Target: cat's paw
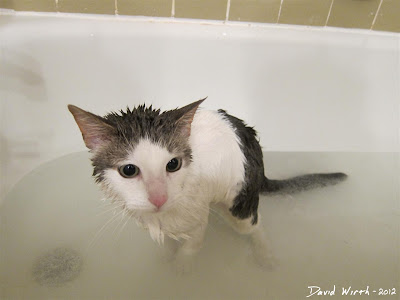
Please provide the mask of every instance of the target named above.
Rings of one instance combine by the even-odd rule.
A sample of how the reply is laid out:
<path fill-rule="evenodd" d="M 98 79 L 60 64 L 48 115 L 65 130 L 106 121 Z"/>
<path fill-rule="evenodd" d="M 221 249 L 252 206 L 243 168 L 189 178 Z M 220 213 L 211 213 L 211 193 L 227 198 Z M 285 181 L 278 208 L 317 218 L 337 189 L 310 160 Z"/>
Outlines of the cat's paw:
<path fill-rule="evenodd" d="M 264 235 L 256 232 L 256 233 L 253 237 L 251 245 L 251 247 L 253 255 L 253 259 L 256 264 L 260 267 L 264 269 L 269 271 L 274 270 L 278 267 L 278 263 L 273 254 L 271 250 L 268 246 L 268 244 L 267 240 Z"/>
<path fill-rule="evenodd" d="M 191 273 L 193 270 L 194 264 L 193 257 L 188 255 L 180 255 L 178 254 L 175 258 L 173 262 L 173 266 L 175 273 L 179 276 L 183 276 L 183 275 Z"/>
<path fill-rule="evenodd" d="M 174 253 L 167 251 L 163 251 L 161 254 L 161 258 L 163 262 L 168 263 L 174 261 L 175 257 Z"/>
<path fill-rule="evenodd" d="M 166 262 L 174 262 L 172 261 L 176 260 L 176 250 L 174 249 L 168 248 L 164 248 L 166 249 L 162 249 L 161 256 L 163 261 Z"/>
<path fill-rule="evenodd" d="M 257 266 L 261 267 L 263 269 L 270 271 L 276 270 L 277 269 L 279 265 L 278 261 L 273 255 L 270 251 L 261 251 L 261 249 L 257 249 L 253 251 L 253 254 L 254 260 Z"/>
<path fill-rule="evenodd" d="M 268 271 L 272 271 L 277 269 L 279 265 L 278 260 L 270 253 L 254 253 L 254 260 L 257 266 L 261 267 L 263 269 Z"/>
<path fill-rule="evenodd" d="M 175 259 L 178 249 L 178 243 L 177 241 L 170 238 L 166 237 L 164 243 L 164 244 L 161 250 L 161 256 L 163 261 L 166 262 L 171 262 Z"/>

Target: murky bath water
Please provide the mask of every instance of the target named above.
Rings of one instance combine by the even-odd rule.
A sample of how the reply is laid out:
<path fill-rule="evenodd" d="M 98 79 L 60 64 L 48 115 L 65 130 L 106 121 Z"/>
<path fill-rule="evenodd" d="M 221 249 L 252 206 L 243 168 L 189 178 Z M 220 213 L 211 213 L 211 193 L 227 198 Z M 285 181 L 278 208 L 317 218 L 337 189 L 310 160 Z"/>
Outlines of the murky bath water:
<path fill-rule="evenodd" d="M 266 271 L 259 268 L 252 261 L 247 240 L 234 232 L 213 212 L 204 246 L 197 258 L 194 271 L 182 277 L 176 276 L 170 264 L 164 261 L 160 247 L 152 241 L 146 231 L 138 228 L 134 222 L 115 212 L 107 201 L 101 202 L 102 196 L 91 177 L 91 168 L 87 153 L 75 153 L 45 164 L 21 180 L 7 196 L 1 209 L 1 299 L 237 299 L 303 299 L 310 294 L 310 286 L 319 286 L 323 290 L 335 290 L 335 296 L 340 299 L 342 288 L 369 289 L 369 299 L 379 298 L 380 289 L 398 293 L 384 299 L 398 299 L 400 290 L 399 154 L 395 153 L 265 153 L 267 175 L 273 178 L 281 178 L 308 172 L 344 171 L 349 174 L 349 179 L 340 185 L 290 196 L 262 197 L 260 204 L 260 213 L 273 250 L 280 266 L 274 271 Z M 55 286 L 42 285 L 34 279 L 33 270 L 38 258 L 52 249 L 68 249 L 80 255 L 82 265 L 78 277 Z"/>

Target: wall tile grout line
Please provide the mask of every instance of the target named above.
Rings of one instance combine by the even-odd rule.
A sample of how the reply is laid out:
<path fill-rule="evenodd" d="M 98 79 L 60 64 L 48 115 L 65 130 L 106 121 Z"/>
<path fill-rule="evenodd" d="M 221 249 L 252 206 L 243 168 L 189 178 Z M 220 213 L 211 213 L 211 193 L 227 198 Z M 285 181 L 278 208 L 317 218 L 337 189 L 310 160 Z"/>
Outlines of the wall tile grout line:
<path fill-rule="evenodd" d="M 369 10 L 368 13 L 368 21 L 372 21 L 371 22 L 369 27 L 368 24 L 364 24 L 362 29 L 370 30 L 375 31 L 373 30 L 392 32 L 396 32 L 400 33 L 396 23 L 392 24 L 387 24 L 387 22 L 396 22 L 388 19 L 391 17 L 384 15 L 386 7 L 382 5 L 396 0 L 380 0 L 375 2 L 375 5 L 378 4 L 376 8 L 375 14 Z M 327 27 L 331 26 L 339 28 L 347 28 L 345 27 L 339 25 L 347 25 L 345 24 L 340 24 L 341 18 L 344 18 L 340 14 L 336 17 L 336 7 L 338 4 L 338 2 L 334 0 L 329 0 L 329 8 L 327 13 L 325 22 L 320 25 Z M 51 10 L 57 13 L 66 12 L 70 11 L 70 3 L 78 0 L 68 0 L 68 7 L 64 7 L 65 5 L 65 0 L 54 0 L 54 2 L 51 0 L 50 1 Z M 286 8 L 289 4 L 283 0 L 279 0 L 279 9 L 276 18 L 275 24 L 281 24 L 282 20 L 287 18 L 286 13 Z M 232 5 L 236 5 L 230 0 L 226 0 L 226 6 L 225 17 L 219 17 L 224 23 L 229 22 L 230 18 L 230 10 Z M 176 18 L 176 0 L 170 0 L 171 9 L 170 16 L 172 18 Z M 118 0 L 114 0 L 114 15 L 119 16 L 119 5 Z M 93 8 L 91 5 L 87 9 L 85 5 L 83 9 L 78 6 L 79 10 L 74 12 L 79 12 L 82 14 L 87 14 L 86 10 Z M 31 6 L 24 7 L 21 9 L 26 8 L 31 9 L 31 11 L 34 11 L 41 6 L 31 8 Z M 35 0 L 16 0 L 23 2 L 30 2 Z M 270 22 L 260 22 L 263 23 L 275 23 L 272 19 Z M 112 11 L 108 11 L 104 14 L 112 14 Z M 331 18 L 335 18 L 334 22 L 332 24 Z M 398 8 L 395 6 L 396 13 L 398 12 Z M 343 10 L 342 5 L 341 6 L 338 10 Z M 2 5 L 0 5 L 0 10 L 3 10 Z M 186 11 L 182 12 L 185 17 L 185 12 Z M 283 9 L 285 4 L 285 12 Z M 102 7 L 99 11 L 103 11 Z M 135 10 L 132 14 L 135 15 Z M 386 8 L 389 10 L 392 8 Z M 338 20 L 339 24 L 336 24 Z M 351 25 L 346 24 L 351 27 L 352 29 Z M 97 1 L 95 0 L 89 0 L 92 1 Z M 73 14 L 74 10 L 71 11 Z M 167 16 L 169 15 L 167 11 Z M 293 23 L 294 26 L 296 23 Z M 302 0 L 306 2 L 306 0 Z"/>
<path fill-rule="evenodd" d="M 334 0 L 331 0 L 330 8 L 329 9 L 325 24 L 325 26 L 328 26 L 328 24 L 330 17 L 332 9 L 334 2 Z"/>
<path fill-rule="evenodd" d="M 284 0 L 281 0 L 279 9 L 278 13 L 277 22 L 275 23 L 279 23 L 281 15 L 281 14 L 283 3 Z"/>
<path fill-rule="evenodd" d="M 171 9 L 171 17 L 174 18 L 175 16 L 175 0 L 172 0 Z"/>
<path fill-rule="evenodd" d="M 374 26 L 380 11 L 383 1 L 384 0 L 380 0 L 380 2 L 376 12 L 370 28 L 370 30 L 372 30 Z"/>
<path fill-rule="evenodd" d="M 225 21 L 229 21 L 230 8 L 231 0 L 227 0 L 227 4 L 226 13 Z"/>

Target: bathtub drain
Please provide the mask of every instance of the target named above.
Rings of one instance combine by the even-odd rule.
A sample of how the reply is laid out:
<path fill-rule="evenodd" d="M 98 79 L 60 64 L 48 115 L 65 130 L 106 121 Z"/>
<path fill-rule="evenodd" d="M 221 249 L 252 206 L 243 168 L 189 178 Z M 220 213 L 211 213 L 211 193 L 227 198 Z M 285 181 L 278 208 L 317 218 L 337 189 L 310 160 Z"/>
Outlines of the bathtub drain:
<path fill-rule="evenodd" d="M 56 248 L 46 253 L 38 258 L 33 267 L 33 277 L 35 281 L 42 285 L 49 286 L 58 286 L 70 281 L 74 279 L 79 275 L 82 268 L 82 260 L 79 254 L 74 250 L 66 248 Z"/>

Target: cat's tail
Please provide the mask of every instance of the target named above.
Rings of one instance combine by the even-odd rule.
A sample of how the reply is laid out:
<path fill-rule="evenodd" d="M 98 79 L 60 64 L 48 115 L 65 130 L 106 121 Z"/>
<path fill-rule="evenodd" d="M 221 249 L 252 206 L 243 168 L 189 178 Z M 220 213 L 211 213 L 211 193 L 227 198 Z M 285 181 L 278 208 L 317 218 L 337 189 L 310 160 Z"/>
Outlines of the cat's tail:
<path fill-rule="evenodd" d="M 347 178 L 347 175 L 343 173 L 320 173 L 316 174 L 312 174 L 302 175 L 287 179 L 281 180 L 272 180 L 265 177 L 264 180 L 261 192 L 264 194 L 291 194 L 316 188 L 320 188 L 337 184 L 343 181 Z"/>

